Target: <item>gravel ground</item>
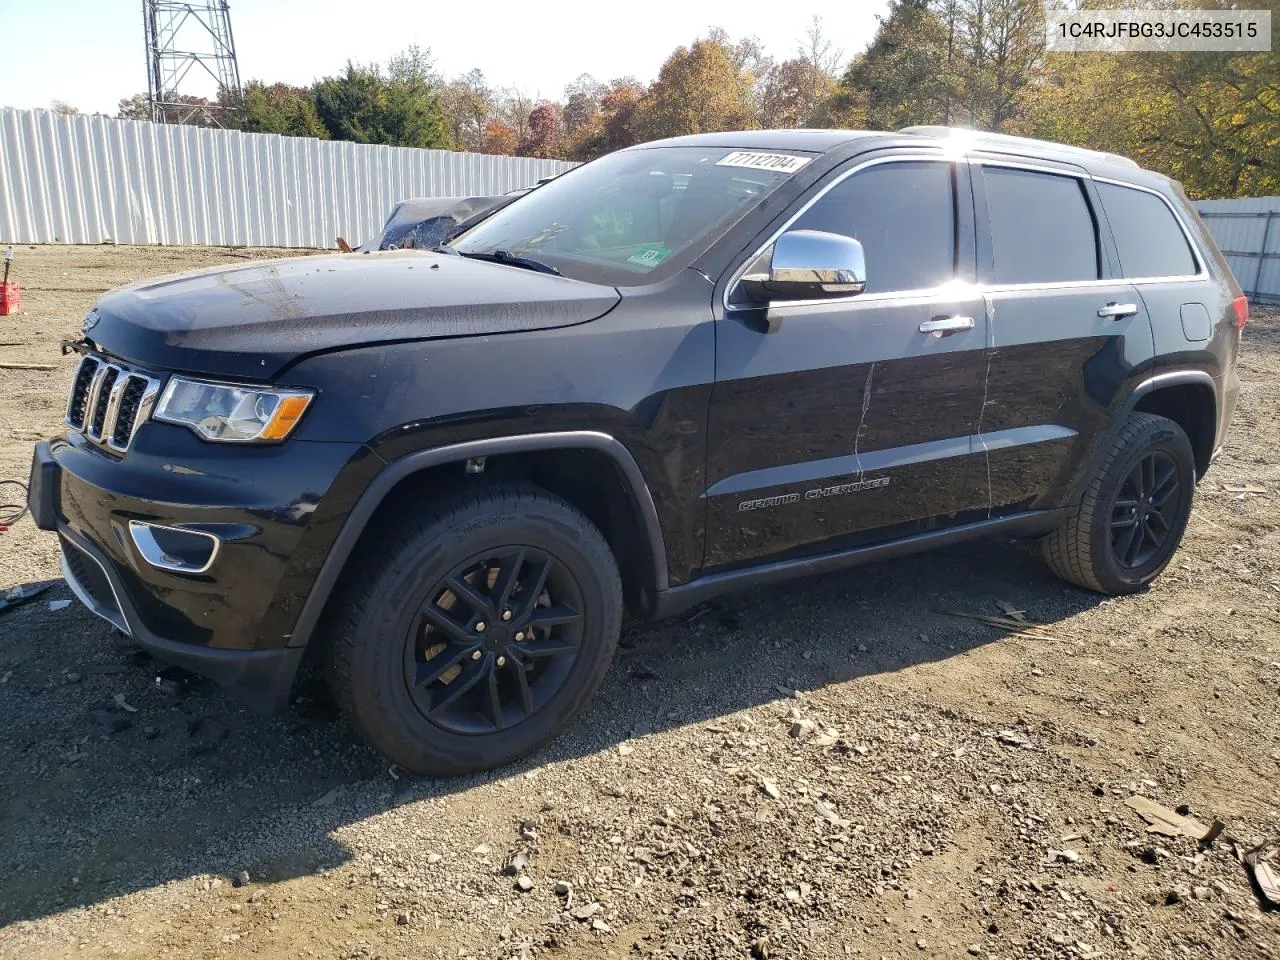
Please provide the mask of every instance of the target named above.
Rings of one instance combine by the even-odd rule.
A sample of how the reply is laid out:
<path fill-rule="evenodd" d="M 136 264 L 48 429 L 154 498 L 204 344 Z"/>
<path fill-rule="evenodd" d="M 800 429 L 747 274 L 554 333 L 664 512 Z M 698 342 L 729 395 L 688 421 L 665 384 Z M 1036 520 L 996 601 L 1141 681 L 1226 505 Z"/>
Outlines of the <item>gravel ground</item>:
<path fill-rule="evenodd" d="M 1109 601 L 1055 581 L 1025 544 L 989 541 L 724 600 L 682 620 L 626 626 L 619 658 L 595 706 L 555 745 L 517 767 L 463 780 L 414 780 L 398 774 L 355 738 L 318 690 L 311 690 L 283 717 L 266 721 L 244 711 L 214 687 L 158 666 L 73 602 L 58 577 L 55 540 L 24 521 L 0 540 L 0 586 L 54 582 L 40 597 L 0 618 L 0 957 L 613 957 L 1280 957 L 1280 913 L 1264 912 L 1235 853 L 1280 831 L 1280 315 L 1254 311 L 1241 361 L 1243 396 L 1225 454 L 1199 489 L 1195 517 L 1172 568 L 1147 594 Z M 57 351 L 101 290 L 133 279 L 269 251 L 48 246 L 17 251 L 26 313 L 0 322 L 0 363 L 49 363 L 55 372 L 0 371 L 0 476 L 26 476 L 31 441 L 57 432 L 72 362 Z M 1216 843 L 1152 836 L 1124 801 L 1137 794 L 1227 825 Z M 1026 612 L 1051 639 L 1016 636 L 941 611 L 999 614 L 1002 601 Z"/>

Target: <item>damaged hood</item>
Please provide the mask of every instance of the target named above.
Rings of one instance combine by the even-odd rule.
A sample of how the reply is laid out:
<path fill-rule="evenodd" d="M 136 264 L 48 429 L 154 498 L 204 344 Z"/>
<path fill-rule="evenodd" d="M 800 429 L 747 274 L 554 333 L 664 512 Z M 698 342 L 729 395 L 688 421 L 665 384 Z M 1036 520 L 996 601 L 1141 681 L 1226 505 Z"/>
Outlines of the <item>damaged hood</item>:
<path fill-rule="evenodd" d="M 104 295 L 86 322 L 86 338 L 106 351 L 145 367 L 235 378 L 269 379 L 286 364 L 310 353 L 386 342 L 501 334 L 573 325 L 601 317 L 621 299 L 617 289 L 500 264 L 414 250 L 292 258 L 201 270 L 129 285 Z"/>

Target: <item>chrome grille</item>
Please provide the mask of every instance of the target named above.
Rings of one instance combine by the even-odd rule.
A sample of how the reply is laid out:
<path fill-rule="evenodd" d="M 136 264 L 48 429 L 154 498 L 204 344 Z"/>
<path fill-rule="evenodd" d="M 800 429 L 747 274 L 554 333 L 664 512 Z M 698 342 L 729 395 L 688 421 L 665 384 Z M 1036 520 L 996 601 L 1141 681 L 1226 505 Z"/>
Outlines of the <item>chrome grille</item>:
<path fill-rule="evenodd" d="M 137 430 L 150 415 L 162 381 L 90 353 L 82 357 L 74 378 L 66 416 L 66 423 L 96 444 L 119 453 L 125 452 Z"/>

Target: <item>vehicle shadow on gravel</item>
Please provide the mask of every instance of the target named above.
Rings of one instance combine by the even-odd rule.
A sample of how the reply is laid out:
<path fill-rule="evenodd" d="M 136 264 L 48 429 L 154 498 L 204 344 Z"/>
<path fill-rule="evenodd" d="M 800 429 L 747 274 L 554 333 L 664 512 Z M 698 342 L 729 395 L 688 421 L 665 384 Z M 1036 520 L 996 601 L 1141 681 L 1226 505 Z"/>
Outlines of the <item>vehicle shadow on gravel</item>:
<path fill-rule="evenodd" d="M 397 775 L 339 719 L 323 697 L 305 697 L 281 718 L 261 719 L 208 683 L 159 667 L 75 603 L 52 610 L 71 595 L 63 584 L 0 619 L 0 926 L 81 906 L 166 882 L 211 874 L 230 878 L 247 869 L 255 881 L 281 881 L 342 864 L 349 856 L 333 831 L 408 801 L 449 794 L 612 747 L 622 741 L 733 713 L 789 694 L 947 659 L 1000 638 L 999 630 L 940 611 L 1000 614 L 998 600 L 1013 604 L 1038 622 L 1052 623 L 1101 602 L 1100 597 L 1064 585 L 1042 567 L 1026 544 L 981 542 L 726 598 L 675 621 L 626 624 L 615 665 L 593 706 L 563 737 L 525 762 L 488 774 L 440 781 Z"/>

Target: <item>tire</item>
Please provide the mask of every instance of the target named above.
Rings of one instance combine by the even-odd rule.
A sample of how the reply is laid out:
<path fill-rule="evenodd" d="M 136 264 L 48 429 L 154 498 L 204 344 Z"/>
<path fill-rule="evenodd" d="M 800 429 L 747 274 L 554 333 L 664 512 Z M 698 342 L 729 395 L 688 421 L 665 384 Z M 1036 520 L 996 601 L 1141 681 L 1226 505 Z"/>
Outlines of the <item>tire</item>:
<path fill-rule="evenodd" d="M 1196 478 L 1193 448 L 1182 428 L 1170 419 L 1148 413 L 1133 413 L 1127 419 L 1086 490 L 1079 509 L 1073 517 L 1042 540 L 1043 555 L 1049 567 L 1062 579 L 1102 594 L 1119 595 L 1143 590 L 1162 572 L 1178 546 L 1190 515 Z M 1155 500 L 1143 503 L 1152 492 L 1153 487 Z M 1163 535 L 1158 545 L 1153 540 L 1157 534 Z M 1175 483 L 1171 494 L 1165 484 Z"/>
<path fill-rule="evenodd" d="M 501 766 L 535 750 L 558 734 L 590 702 L 611 664 L 621 624 L 622 594 L 617 564 L 603 536 L 583 513 L 542 489 L 526 483 L 481 483 L 451 492 L 414 516 L 396 516 L 365 540 L 375 546 L 360 551 L 356 576 L 337 598 L 336 617 L 329 632 L 328 681 L 343 712 L 364 738 L 400 767 L 419 774 L 452 775 Z"/>

